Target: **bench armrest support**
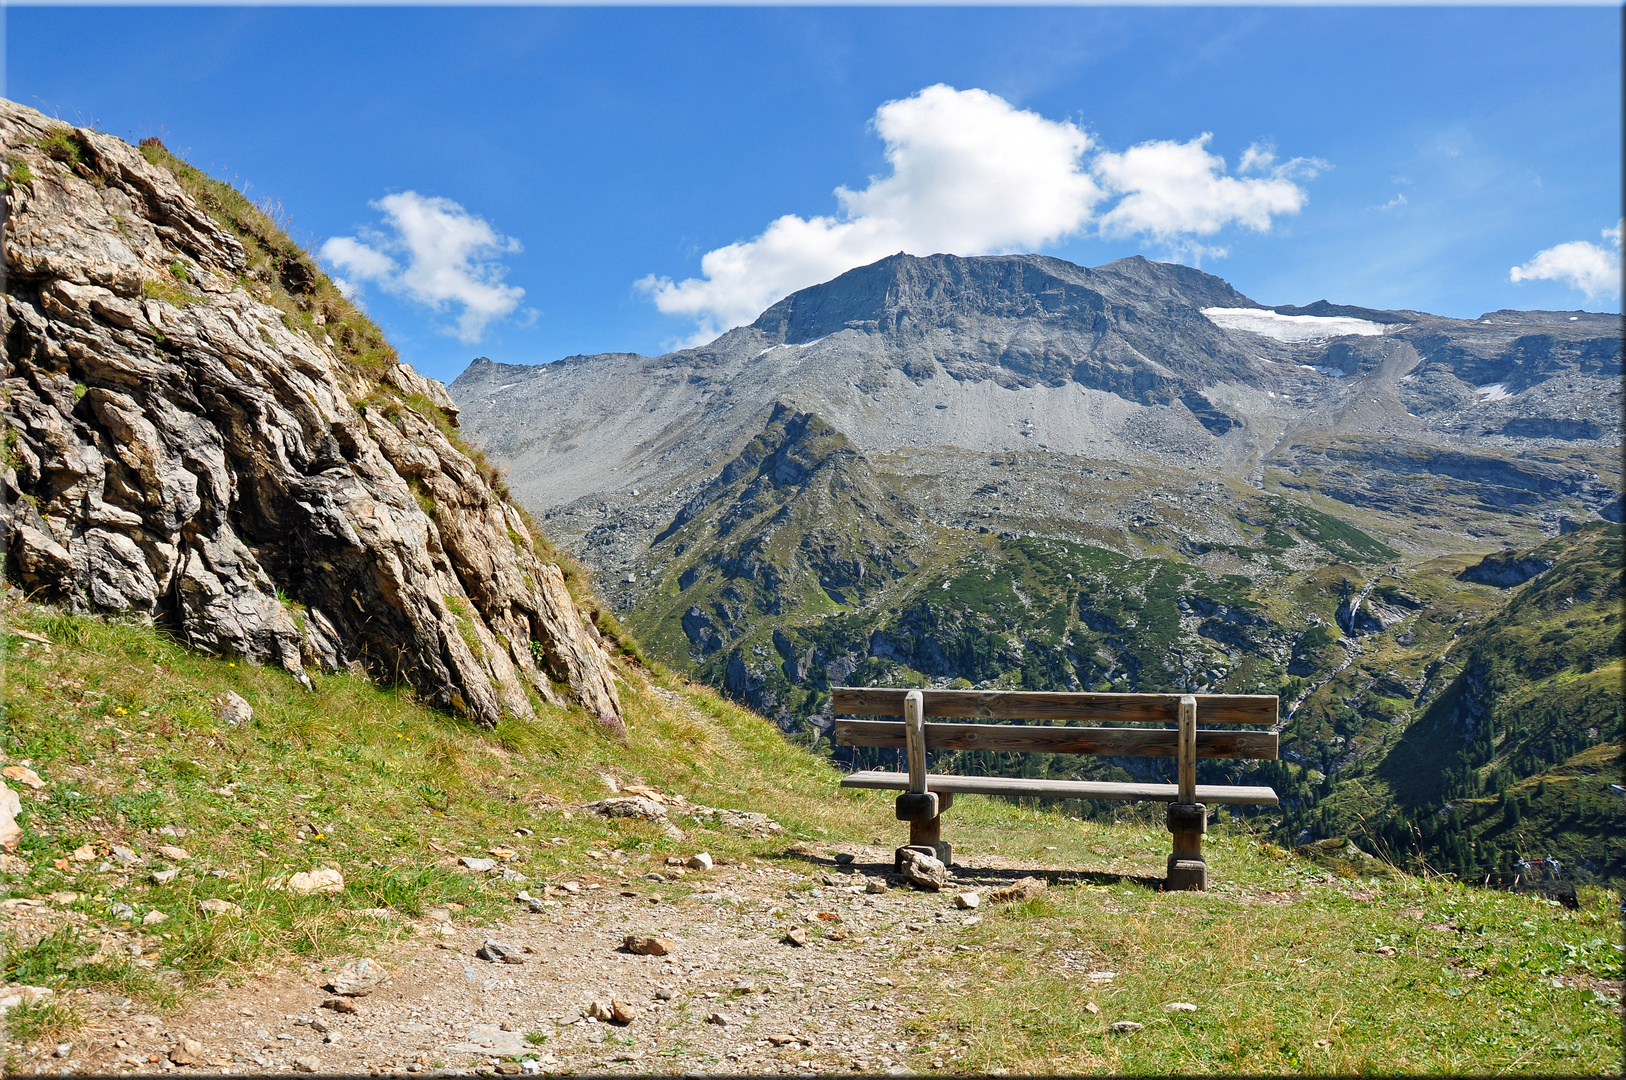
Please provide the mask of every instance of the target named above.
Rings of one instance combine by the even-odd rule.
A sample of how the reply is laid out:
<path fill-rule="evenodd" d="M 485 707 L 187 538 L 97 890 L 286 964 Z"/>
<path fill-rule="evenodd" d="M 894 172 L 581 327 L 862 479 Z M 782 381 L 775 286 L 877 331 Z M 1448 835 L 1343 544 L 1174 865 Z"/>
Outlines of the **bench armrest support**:
<path fill-rule="evenodd" d="M 927 761 L 924 719 L 924 696 L 920 690 L 910 690 L 904 702 L 907 764 L 909 776 L 909 791 L 913 793 L 927 793 Z"/>
<path fill-rule="evenodd" d="M 1178 803 L 1194 803 L 1196 783 L 1196 698 L 1190 694 L 1180 698 L 1178 717 Z"/>

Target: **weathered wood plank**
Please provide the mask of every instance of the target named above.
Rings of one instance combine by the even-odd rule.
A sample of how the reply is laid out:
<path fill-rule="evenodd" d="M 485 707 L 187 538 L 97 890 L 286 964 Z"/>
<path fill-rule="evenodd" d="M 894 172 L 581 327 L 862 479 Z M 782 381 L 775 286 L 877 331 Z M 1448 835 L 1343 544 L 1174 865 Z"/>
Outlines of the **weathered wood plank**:
<path fill-rule="evenodd" d="M 1179 802 L 1190 803 L 1195 801 L 1194 795 L 1196 779 L 1196 726 L 1197 706 L 1195 696 L 1187 695 L 1181 698 L 1179 708 L 1179 723 L 1178 778 Z"/>
<path fill-rule="evenodd" d="M 922 691 L 911 689 L 906 696 L 904 705 L 905 717 L 906 752 L 911 792 L 923 793 L 927 791 L 927 749 L 924 731 L 924 717 Z"/>
<path fill-rule="evenodd" d="M 930 750 L 977 750 L 1015 752 L 1066 753 L 1105 756 L 1177 757 L 1178 731 L 1167 729 L 1070 727 L 928 723 L 924 725 L 926 747 Z M 1273 760 L 1278 756 L 1278 736 L 1275 732 L 1197 729 L 1196 737 L 1197 757 Z M 905 726 L 899 721 L 837 719 L 834 726 L 835 741 L 841 745 L 905 748 Z"/>
<path fill-rule="evenodd" d="M 960 776 L 933 774 L 927 778 L 930 790 L 949 793 L 1138 801 L 1177 802 L 1180 795 L 1176 784 L 1098 782 L 998 777 Z M 1274 789 L 1263 787 L 1198 784 L 1194 792 L 1197 801 L 1209 805 L 1279 805 Z M 905 772 L 868 771 L 849 775 L 841 781 L 841 787 L 907 791 L 909 779 Z"/>
<path fill-rule="evenodd" d="M 1177 722 L 1181 695 L 954 690 L 924 690 L 925 716 L 997 719 L 1086 720 L 1101 722 Z M 1274 695 L 1195 695 L 1200 723 L 1212 724 L 1276 725 L 1278 718 L 1278 698 Z M 833 686 L 834 714 L 901 716 L 906 689 Z"/>

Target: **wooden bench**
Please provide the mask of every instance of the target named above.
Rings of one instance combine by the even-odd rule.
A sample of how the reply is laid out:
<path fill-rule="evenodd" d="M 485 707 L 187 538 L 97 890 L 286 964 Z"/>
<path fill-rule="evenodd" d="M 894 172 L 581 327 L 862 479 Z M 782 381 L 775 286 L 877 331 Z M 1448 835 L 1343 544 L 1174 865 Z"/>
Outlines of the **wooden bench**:
<path fill-rule="evenodd" d="M 910 824 L 910 843 L 898 850 L 899 863 L 910 848 L 934 851 L 947 866 L 953 852 L 941 836 L 941 817 L 956 793 L 1057 798 L 1166 802 L 1173 844 L 1165 886 L 1172 890 L 1205 890 L 1208 876 L 1201 848 L 1208 805 L 1279 805 L 1276 793 L 1269 787 L 1196 784 L 1197 758 L 1276 759 L 1278 746 L 1277 732 L 1198 728 L 1198 717 L 1208 724 L 1275 727 L 1279 703 L 1275 695 L 1196 695 L 897 689 L 833 687 L 836 743 L 849 745 L 905 749 L 908 772 L 864 771 L 844 777 L 842 787 L 898 790 L 897 818 Z M 968 750 L 1174 757 L 1178 760 L 1177 784 L 1106 782 L 927 774 L 928 750 Z M 927 717 L 1173 724 L 1172 728 L 1103 727 L 925 722 Z M 902 716 L 902 722 L 840 718 L 844 715 Z"/>

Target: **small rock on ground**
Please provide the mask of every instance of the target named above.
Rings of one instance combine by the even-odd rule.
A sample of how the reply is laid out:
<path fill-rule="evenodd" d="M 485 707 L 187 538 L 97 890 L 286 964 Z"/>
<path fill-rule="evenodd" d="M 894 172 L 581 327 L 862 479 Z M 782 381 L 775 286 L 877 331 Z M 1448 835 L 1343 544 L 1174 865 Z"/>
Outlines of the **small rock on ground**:
<path fill-rule="evenodd" d="M 344 966 L 328 985 L 334 994 L 345 996 L 363 996 L 372 992 L 387 980 L 388 975 L 383 967 L 370 959 L 363 958 Z"/>
<path fill-rule="evenodd" d="M 512 944 L 487 938 L 476 953 L 478 957 L 493 962 L 511 964 L 521 964 L 525 962 L 522 949 Z"/>
<path fill-rule="evenodd" d="M 918 852 L 909 852 L 902 866 L 902 873 L 906 881 L 919 888 L 931 891 L 937 891 L 947 884 L 948 877 L 947 870 L 943 863 L 934 857 Z"/>
<path fill-rule="evenodd" d="M 630 952 L 638 955 L 655 956 L 665 956 L 672 952 L 675 947 L 675 943 L 672 939 L 660 936 L 649 936 L 627 935 L 624 940 L 624 947 Z"/>

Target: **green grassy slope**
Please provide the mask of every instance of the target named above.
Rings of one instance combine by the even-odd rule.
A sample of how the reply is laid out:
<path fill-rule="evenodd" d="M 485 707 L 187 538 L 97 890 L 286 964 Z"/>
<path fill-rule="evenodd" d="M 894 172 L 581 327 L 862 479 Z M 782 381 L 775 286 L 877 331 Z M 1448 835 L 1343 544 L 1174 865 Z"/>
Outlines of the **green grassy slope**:
<path fill-rule="evenodd" d="M 577 712 L 483 731 L 349 676 L 322 676 L 308 693 L 284 673 L 187 653 L 151 626 L 72 617 L 8 601 L 0 644 L 7 712 L 0 750 L 9 765 L 26 759 L 46 785 L 24 793 L 22 871 L 6 872 L 0 893 L 46 901 L 72 925 L 49 937 L 20 936 L 0 917 L 4 979 L 96 994 L 122 993 L 161 1009 L 222 980 L 303 963 L 315 972 L 362 952 L 383 956 L 424 906 L 462 903 L 459 921 L 493 922 L 510 909 L 516 885 L 456 870 L 453 858 L 508 847 L 531 884 L 582 876 L 591 849 L 653 859 L 703 846 L 722 858 L 758 858 L 815 877 L 807 856 L 901 837 L 885 795 L 841 791 L 828 764 L 785 742 L 771 724 L 680 678 L 623 666 L 630 735 L 618 743 Z M 1578 910 L 1394 874 L 1371 860 L 1337 860 L 1324 869 L 1222 820 L 1207 842 L 1215 887 L 1204 895 L 1156 892 L 1169 838 L 1160 826 L 1089 821 L 972 797 L 957 801 L 948 830 L 963 857 L 1063 869 L 1043 899 L 991 909 L 951 947 L 920 937 L 885 945 L 854 934 L 824 947 L 884 952 L 926 1004 L 910 1021 L 909 1066 L 960 1071 L 1325 1071 L 1584 1072 L 1604 1070 L 1621 1054 L 1619 1015 L 1603 981 L 1619 972 L 1611 894 L 1583 890 Z M 689 839 L 675 842 L 656 824 L 569 812 L 579 802 L 604 796 L 603 772 L 713 805 L 770 812 L 785 832 L 750 835 L 680 817 Z M 10 1072 L 73 1031 L 80 998 L 61 992 L 55 1005 L 17 1008 L 7 1019 Z M 325 865 L 341 870 L 346 886 L 338 896 L 297 896 L 277 887 L 291 872 Z M 216 718 L 211 699 L 229 689 L 251 702 L 255 719 L 236 728 Z M 240 917 L 210 920 L 196 906 L 211 897 L 240 905 Z M 143 944 L 142 960 L 104 948 L 110 935 Z M 176 864 L 157 857 L 158 844 L 183 845 L 191 858 Z M 1200 1013 L 1179 1017 L 1161 1008 L 1172 999 L 1200 1002 Z M 1130 1037 L 1104 1030 L 1118 1018 L 1146 1024 Z M 181 871 L 169 884 L 153 885 L 148 874 L 165 865 Z M 113 845 L 139 853 L 141 867 L 120 864 Z M 674 882 L 662 889 L 681 904 L 691 890 Z"/>

